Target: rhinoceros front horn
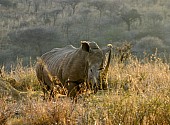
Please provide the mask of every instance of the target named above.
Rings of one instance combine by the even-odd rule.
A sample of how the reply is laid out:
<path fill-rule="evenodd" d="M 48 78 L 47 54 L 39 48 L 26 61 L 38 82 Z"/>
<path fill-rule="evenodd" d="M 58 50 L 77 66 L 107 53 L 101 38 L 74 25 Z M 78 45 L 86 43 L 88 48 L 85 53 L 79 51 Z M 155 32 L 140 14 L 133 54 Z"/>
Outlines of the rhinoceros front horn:
<path fill-rule="evenodd" d="M 102 49 L 104 56 L 103 64 L 104 68 L 102 72 L 101 73 L 101 84 L 100 89 L 104 89 L 104 90 L 108 88 L 107 75 L 111 60 L 111 51 L 113 47 L 112 44 L 108 44 L 107 47 L 103 48 Z"/>

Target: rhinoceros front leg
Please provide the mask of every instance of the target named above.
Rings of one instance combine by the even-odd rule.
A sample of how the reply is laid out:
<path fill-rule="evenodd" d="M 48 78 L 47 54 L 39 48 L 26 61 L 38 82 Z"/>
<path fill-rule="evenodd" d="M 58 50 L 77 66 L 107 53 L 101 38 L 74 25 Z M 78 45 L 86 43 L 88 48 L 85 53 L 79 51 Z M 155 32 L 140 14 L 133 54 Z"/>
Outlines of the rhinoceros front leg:
<path fill-rule="evenodd" d="M 67 89 L 67 96 L 68 96 L 74 99 L 78 94 L 80 89 L 79 86 L 80 85 L 74 82 L 67 82 L 65 86 Z"/>

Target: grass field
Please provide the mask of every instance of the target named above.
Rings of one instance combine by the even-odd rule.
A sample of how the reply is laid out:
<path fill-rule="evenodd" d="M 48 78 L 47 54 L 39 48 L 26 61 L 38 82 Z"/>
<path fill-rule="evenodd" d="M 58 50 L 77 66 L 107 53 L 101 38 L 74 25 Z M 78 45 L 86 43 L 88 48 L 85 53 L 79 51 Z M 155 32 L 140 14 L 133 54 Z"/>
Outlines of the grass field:
<path fill-rule="evenodd" d="M 83 96 L 75 103 L 68 98 L 56 98 L 50 101 L 43 101 L 41 98 L 42 93 L 39 85 L 35 75 L 34 65 L 32 64 L 28 67 L 23 67 L 22 63 L 18 63 L 17 67 L 10 72 L 2 71 L 2 77 L 0 83 L 0 124 L 9 125 L 78 125 L 146 125 L 170 125 L 170 72 L 168 63 L 164 63 L 161 59 L 156 57 L 156 55 L 151 55 L 153 56 L 147 57 L 140 61 L 134 57 L 131 56 L 126 62 L 120 63 L 117 58 L 113 59 L 112 64 L 109 71 L 109 76 L 108 78 L 110 89 L 105 91 L 99 91 L 97 94 L 86 97 Z M 11 88 L 8 84 L 9 82 L 15 89 Z"/>

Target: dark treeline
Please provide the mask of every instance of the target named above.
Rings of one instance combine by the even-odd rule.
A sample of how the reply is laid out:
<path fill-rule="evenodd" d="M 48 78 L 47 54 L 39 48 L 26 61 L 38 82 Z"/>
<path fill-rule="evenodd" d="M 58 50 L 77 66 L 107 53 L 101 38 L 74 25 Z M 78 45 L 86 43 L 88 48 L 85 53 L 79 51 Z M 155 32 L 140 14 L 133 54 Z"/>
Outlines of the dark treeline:
<path fill-rule="evenodd" d="M 131 42 L 132 46 L 132 50 L 136 55 L 142 56 L 144 51 L 148 53 L 155 53 L 156 47 L 158 52 L 168 55 L 170 48 L 170 1 L 168 0 L 0 0 L 0 61 L 0 65 L 5 65 L 8 67 L 16 62 L 16 58 L 22 58 L 26 64 L 29 63 L 30 56 L 34 60 L 43 53 L 55 47 L 62 47 L 69 44 L 79 47 L 81 40 L 88 40 L 97 42 L 101 46 L 111 42 L 115 46 L 120 45 L 126 41 Z"/>

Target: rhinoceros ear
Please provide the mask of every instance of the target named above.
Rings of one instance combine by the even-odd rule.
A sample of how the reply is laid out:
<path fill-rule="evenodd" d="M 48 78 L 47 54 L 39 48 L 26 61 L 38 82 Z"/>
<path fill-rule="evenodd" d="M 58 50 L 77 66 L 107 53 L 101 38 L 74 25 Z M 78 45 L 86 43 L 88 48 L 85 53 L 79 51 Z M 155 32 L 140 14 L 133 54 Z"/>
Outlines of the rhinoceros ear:
<path fill-rule="evenodd" d="M 82 49 L 83 50 L 87 52 L 90 52 L 90 49 L 89 42 L 85 41 L 81 41 L 81 42 L 82 47 L 81 45 Z"/>

